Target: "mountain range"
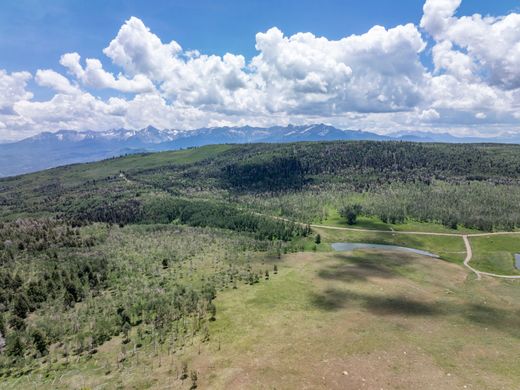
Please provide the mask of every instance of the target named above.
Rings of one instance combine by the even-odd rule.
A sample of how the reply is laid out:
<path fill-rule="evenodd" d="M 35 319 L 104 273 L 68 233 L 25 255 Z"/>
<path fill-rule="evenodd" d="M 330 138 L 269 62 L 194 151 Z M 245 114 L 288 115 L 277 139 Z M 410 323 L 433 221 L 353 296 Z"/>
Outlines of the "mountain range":
<path fill-rule="evenodd" d="M 520 137 L 514 136 L 491 138 L 481 138 L 475 137 L 459 138 L 446 133 L 408 132 L 385 135 L 356 130 L 343 130 L 324 124 L 298 126 L 290 125 L 264 128 L 247 126 L 241 127 L 212 127 L 193 130 L 160 130 L 151 126 L 140 130 L 114 129 L 103 131 L 87 131 L 60 130 L 56 132 L 45 132 L 16 142 L 0 144 L 0 177 L 10 176 L 27 173 L 62 165 L 93 161 L 127 154 L 171 150 L 214 144 L 231 143 L 250 143 L 257 142 L 274 143 L 308 141 L 360 140 L 429 142 L 466 143 L 492 142 L 501 143 L 520 143 Z"/>

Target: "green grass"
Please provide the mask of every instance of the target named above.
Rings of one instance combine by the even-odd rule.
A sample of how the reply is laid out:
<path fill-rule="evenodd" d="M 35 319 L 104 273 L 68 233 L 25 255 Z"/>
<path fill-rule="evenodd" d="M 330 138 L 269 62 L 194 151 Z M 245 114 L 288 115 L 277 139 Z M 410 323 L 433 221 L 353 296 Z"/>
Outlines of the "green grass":
<path fill-rule="evenodd" d="M 102 179 L 108 176 L 118 175 L 120 171 L 128 172 L 136 169 L 143 170 L 161 167 L 171 165 L 178 165 L 194 163 L 215 156 L 232 148 L 232 145 L 210 145 L 197 148 L 183 150 L 144 154 L 134 154 L 118 158 L 114 158 L 96 162 L 80 164 L 74 164 L 19 176 L 12 178 L 0 179 L 0 184 L 19 187 L 28 186 L 35 187 L 40 183 L 44 183 L 50 181 L 58 176 L 62 184 L 66 186 L 74 186 L 82 183 L 87 180 Z"/>
<path fill-rule="evenodd" d="M 451 262 L 462 263 L 465 257 L 465 247 L 462 238 L 453 236 L 437 236 L 396 234 L 375 232 L 362 232 L 314 228 L 316 232 L 321 234 L 323 241 L 327 243 L 340 242 L 349 242 L 372 243 L 403 246 L 427 251 L 440 256 L 443 259 Z"/>
<path fill-rule="evenodd" d="M 321 233 L 327 242 L 360 242 L 397 245 L 425 250 L 438 255 L 443 259 L 451 262 L 462 263 L 465 257 L 465 248 L 460 237 L 392 234 L 388 233 L 343 231 L 316 228 L 315 230 Z M 514 267 L 514 253 L 520 253 L 520 236 L 511 235 L 497 236 L 491 236 L 474 237 L 470 238 L 473 251 L 472 264 L 477 270 L 505 275 L 520 275 L 520 271 Z M 386 224 L 373 217 L 359 217 L 357 225 L 347 225 L 343 218 L 336 211 L 331 209 L 328 214 L 329 218 L 322 223 L 326 226 L 337 227 L 343 227 L 389 231 L 407 231 L 470 234 L 478 231 L 467 229 L 452 230 L 438 224 L 410 221 L 403 224 Z"/>
<path fill-rule="evenodd" d="M 430 383 L 433 388 L 514 388 L 518 383 L 519 367 L 514 363 L 520 356 L 518 350 L 510 348 L 519 340 L 517 311 L 520 297 L 517 283 L 504 281 L 474 283 L 464 278 L 465 270 L 446 263 L 432 263 L 426 259 L 412 255 L 404 257 L 397 253 L 367 253 L 360 251 L 346 254 L 326 253 L 287 255 L 279 267 L 280 273 L 264 284 L 240 288 L 239 294 L 229 290 L 217 298 L 217 321 L 211 324 L 211 374 L 205 383 L 210 388 L 249 388 L 260 382 L 267 388 L 278 387 L 282 379 L 286 388 L 308 387 L 341 388 L 356 388 L 364 383 L 370 388 L 417 388 L 418 384 Z M 378 369 L 371 375 L 370 366 Z"/>
<path fill-rule="evenodd" d="M 510 235 L 474 237 L 470 237 L 470 241 L 473 251 L 472 265 L 476 268 L 481 271 L 507 275 L 520 275 L 520 271 L 515 268 L 514 263 L 514 253 L 520 253 L 520 235 Z"/>
<path fill-rule="evenodd" d="M 327 218 L 320 223 L 321 224 L 326 226 L 343 227 L 391 231 L 411 231 L 428 232 L 451 233 L 459 234 L 466 233 L 475 233 L 479 232 L 478 230 L 461 227 L 457 229 L 451 229 L 440 224 L 435 223 L 421 222 L 409 220 L 401 224 L 393 224 L 383 222 L 376 217 L 359 216 L 355 225 L 348 225 L 343 217 L 340 216 L 338 210 L 334 208 L 327 208 Z"/>
<path fill-rule="evenodd" d="M 352 253 L 300 253 L 284 256 L 277 262 L 279 273 L 254 285 L 239 283 L 237 290 L 229 289 L 217 293 L 217 320 L 209 323 L 210 341 L 202 344 L 198 339 L 169 355 L 167 342 L 156 351 L 152 344 L 145 345 L 135 357 L 128 351 L 129 357 L 123 364 L 116 363 L 122 349 L 120 336 L 104 344 L 92 358 L 85 356 L 65 364 L 64 358 L 47 365 L 34 366 L 32 372 L 19 378 L 2 378 L 8 388 L 27 388 L 37 382 L 40 388 L 96 388 L 104 385 L 110 388 L 161 388 L 189 386 L 189 381 L 182 382 L 175 375 L 182 361 L 188 361 L 190 368 L 198 371 L 200 388 L 255 388 L 260 383 L 266 387 L 302 388 L 303 384 L 312 388 L 356 388 L 366 381 L 368 388 L 415 388 L 414 384 L 430 381 L 435 388 L 459 388 L 466 384 L 473 388 L 514 388 L 518 383 L 520 351 L 510 347 L 518 342 L 520 325 L 515 314 L 520 308 L 520 291 L 516 282 L 484 280 L 477 283 L 464 278 L 465 270 L 448 263 L 435 261 L 411 254 L 356 251 Z M 136 257 L 136 265 L 147 261 L 140 254 L 143 245 L 157 248 L 144 251 L 155 258 L 162 258 L 162 247 L 167 244 L 169 227 L 139 226 L 124 228 L 118 233 L 128 235 L 120 254 Z M 439 245 L 438 237 L 418 237 L 419 241 L 411 242 L 410 237 L 386 235 L 373 233 L 348 232 L 347 238 L 358 241 L 384 240 L 388 243 L 416 246 Z M 346 239 L 344 232 L 324 230 L 319 232 L 325 241 L 317 247 L 326 250 L 328 239 Z M 461 249 L 455 237 L 440 237 L 450 249 Z M 153 243 L 146 237 L 159 228 Z M 377 374 L 372 372 L 370 367 L 377 367 Z"/>
<path fill-rule="evenodd" d="M 316 244 L 315 241 L 316 234 L 306 237 L 299 237 L 292 240 L 291 246 L 298 251 L 313 252 L 330 252 L 332 249 L 329 244 L 323 241 L 319 244 Z"/>
<path fill-rule="evenodd" d="M 0 208 L 0 219 L 12 220 L 17 218 L 22 210 L 27 210 L 27 216 L 41 216 L 48 207 L 55 206 L 66 194 L 75 194 L 75 199 L 91 195 L 90 191 L 98 191 L 109 190 L 113 194 L 128 192 L 134 197 L 135 192 L 150 191 L 150 186 L 131 186 L 118 177 L 121 171 L 125 172 L 131 179 L 134 172 L 174 165 L 184 165 L 199 162 L 216 156 L 231 149 L 234 145 L 211 145 L 197 148 L 156 153 L 130 155 L 96 162 L 70 165 L 10 178 L 0 179 L 0 202 L 2 197 L 13 201 L 8 206 Z M 117 178 L 105 181 L 108 177 Z"/>

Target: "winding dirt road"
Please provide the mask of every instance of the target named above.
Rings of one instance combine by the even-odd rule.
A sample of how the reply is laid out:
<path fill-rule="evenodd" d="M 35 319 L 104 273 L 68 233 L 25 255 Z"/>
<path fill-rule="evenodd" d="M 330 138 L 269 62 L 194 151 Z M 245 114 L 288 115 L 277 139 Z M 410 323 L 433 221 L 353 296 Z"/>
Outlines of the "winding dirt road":
<path fill-rule="evenodd" d="M 466 251 L 466 256 L 464 261 L 464 265 L 469 269 L 476 274 L 477 278 L 477 280 L 481 280 L 481 275 L 479 271 L 472 267 L 469 263 L 471 261 L 472 257 L 472 249 L 467 235 L 463 235 L 462 237 L 465 245 Z"/>
<path fill-rule="evenodd" d="M 478 280 L 482 279 L 482 275 L 505 279 L 520 279 L 520 275 L 501 275 L 477 270 L 469 264 L 473 256 L 471 245 L 468 237 L 480 237 L 494 235 L 515 235 L 520 234 L 520 232 L 503 232 L 481 233 L 468 234 L 450 233 L 428 232 L 406 231 L 397 231 L 362 229 L 329 226 L 323 225 L 311 224 L 310 227 L 325 229 L 350 231 L 382 233 L 397 234 L 418 235 L 441 236 L 461 237 L 464 242 L 466 250 L 466 255 L 463 265 L 475 274 Z M 288 221 L 287 219 L 279 218 Z"/>
<path fill-rule="evenodd" d="M 482 280 L 482 275 L 505 279 L 520 279 L 520 275 L 501 275 L 477 270 L 469 264 L 473 256 L 471 245 L 468 237 L 477 237 L 501 235 L 520 235 L 520 232 L 500 232 L 478 233 L 467 234 L 455 233 L 430 232 L 408 231 L 383 230 L 340 227 L 315 224 L 310 224 L 310 228 L 315 228 L 335 230 L 379 233 L 394 234 L 417 235 L 442 236 L 461 237 L 465 243 L 466 255 L 463 265 L 475 274 L 478 280 Z M 286 218 L 266 215 L 267 214 L 255 213 L 255 214 L 269 217 L 288 222 L 298 223 L 302 225 L 306 225 L 300 222 L 296 222 Z"/>
<path fill-rule="evenodd" d="M 406 231 L 385 230 L 365 229 L 339 227 L 315 224 L 310 224 L 309 227 L 325 229 L 349 231 L 365 232 L 395 234 L 416 235 L 443 236 L 460 237 L 463 239 L 466 250 L 466 257 L 463 264 L 476 275 L 477 280 L 481 280 L 482 275 L 499 278 L 508 279 L 520 279 L 520 275 L 502 275 L 480 271 L 474 268 L 469 264 L 472 258 L 472 249 L 468 237 L 478 237 L 494 235 L 513 235 L 520 234 L 520 232 L 498 232 L 482 233 L 466 234 L 452 233 L 430 232 Z M 280 217 L 254 212 L 254 214 L 260 215 L 288 222 L 297 223 L 304 225 L 303 223 L 293 221 L 284 217 Z M 118 176 L 130 184 L 133 183 L 122 171 Z"/>

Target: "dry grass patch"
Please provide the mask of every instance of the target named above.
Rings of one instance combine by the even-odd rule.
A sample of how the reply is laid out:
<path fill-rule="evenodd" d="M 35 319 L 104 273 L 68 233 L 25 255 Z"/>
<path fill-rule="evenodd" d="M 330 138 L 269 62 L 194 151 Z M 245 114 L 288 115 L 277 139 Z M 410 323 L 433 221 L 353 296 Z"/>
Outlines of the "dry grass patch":
<path fill-rule="evenodd" d="M 466 279 L 466 270 L 456 265 L 415 255 L 390 252 L 360 251 L 349 254 L 325 253 L 303 253 L 286 256 L 279 274 L 264 284 L 244 289 L 238 293 L 226 292 L 218 298 L 218 319 L 212 326 L 212 338 L 205 353 L 194 357 L 194 364 L 200 368 L 203 388 L 339 388 L 395 389 L 510 388 L 519 386 L 520 371 L 514 362 L 520 358 L 520 351 L 510 348 L 520 340 L 520 305 L 509 300 L 512 296 L 519 298 L 518 284 L 483 281 L 479 283 Z M 507 306 L 501 305 L 502 298 L 495 296 L 496 284 L 506 293 Z M 220 351 L 216 341 L 220 339 Z"/>

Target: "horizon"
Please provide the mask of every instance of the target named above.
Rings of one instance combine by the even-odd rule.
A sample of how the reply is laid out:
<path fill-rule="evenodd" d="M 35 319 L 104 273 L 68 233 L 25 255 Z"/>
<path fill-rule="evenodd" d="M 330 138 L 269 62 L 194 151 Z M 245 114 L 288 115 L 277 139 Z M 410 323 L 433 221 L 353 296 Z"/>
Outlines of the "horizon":
<path fill-rule="evenodd" d="M 520 133 L 506 133 L 499 136 L 495 135 L 474 136 L 470 135 L 464 136 L 460 136 L 454 135 L 447 131 L 443 132 L 421 131 L 407 130 L 381 134 L 375 131 L 373 132 L 360 129 L 348 129 L 322 122 L 320 123 L 310 123 L 296 124 L 290 123 L 286 125 L 256 126 L 247 124 L 241 125 L 234 125 L 212 126 L 188 129 L 160 128 L 150 125 L 140 128 L 110 128 L 102 130 L 80 129 L 59 129 L 55 131 L 43 131 L 25 138 L 14 140 L 6 140 L 0 139 L 0 144 L 6 144 L 19 142 L 38 137 L 45 134 L 56 134 L 64 132 L 85 133 L 97 133 L 101 134 L 116 131 L 130 131 L 138 133 L 151 128 L 160 132 L 171 132 L 188 133 L 206 129 L 210 130 L 215 129 L 240 129 L 247 128 L 268 129 L 272 128 L 309 127 L 322 126 L 331 127 L 337 130 L 348 132 L 355 132 L 372 134 L 384 137 L 394 138 L 398 139 L 400 137 L 409 135 L 410 136 L 424 137 L 431 136 L 449 136 L 460 139 L 462 141 L 465 139 L 480 139 L 483 141 L 501 140 L 509 137 L 520 136 Z M 441 141 L 433 140 L 433 142 L 443 142 Z"/>
<path fill-rule="evenodd" d="M 47 6 L 30 0 L 18 2 L 8 1 L 0 4 L 0 19 L 3 23 L 0 48 L 5 53 L 0 66 L 0 143 L 13 142 L 44 132 L 55 132 L 61 129 L 103 131 L 116 128 L 141 129 L 149 125 L 161 129 L 191 130 L 206 127 L 241 126 L 266 127 L 322 123 L 342 129 L 353 129 L 384 135 L 406 132 L 448 133 L 453 136 L 490 138 L 520 133 L 520 55 L 520 16 L 517 2 L 508 0 L 495 5 L 478 0 L 409 1 L 390 6 L 381 0 L 372 0 L 362 6 L 346 3 L 327 2 L 317 11 L 311 1 L 300 5 L 291 1 L 280 5 L 279 13 L 273 15 L 271 2 L 242 4 L 230 0 L 211 6 L 206 0 L 195 4 L 155 2 L 151 10 L 137 2 L 113 2 L 106 6 L 96 1 L 87 6 L 60 1 Z M 229 19 L 245 21 L 230 27 Z M 92 20 L 101 24 L 94 34 Z M 374 8 L 385 11 L 383 16 L 375 15 Z M 35 48 L 37 60 L 26 47 Z"/>

